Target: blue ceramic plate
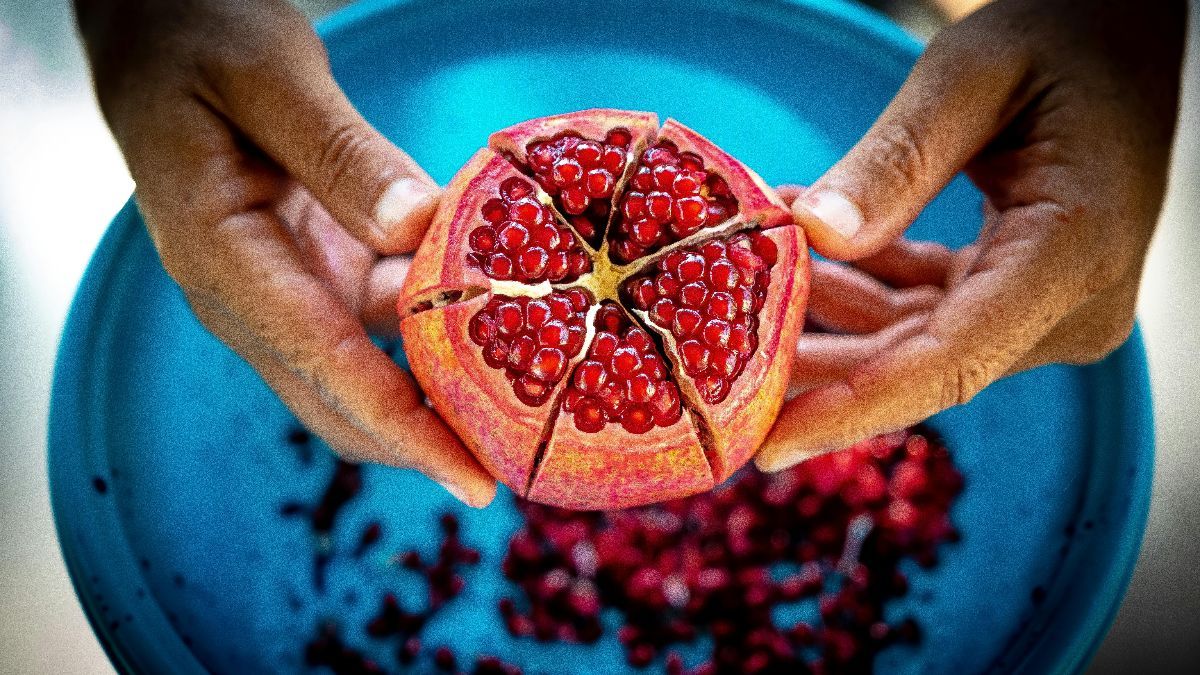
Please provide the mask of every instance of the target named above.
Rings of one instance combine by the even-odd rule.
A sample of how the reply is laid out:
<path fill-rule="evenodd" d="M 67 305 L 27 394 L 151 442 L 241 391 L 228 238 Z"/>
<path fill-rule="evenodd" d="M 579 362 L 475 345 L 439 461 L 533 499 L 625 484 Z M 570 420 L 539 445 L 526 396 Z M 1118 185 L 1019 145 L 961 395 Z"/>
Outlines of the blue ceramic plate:
<path fill-rule="evenodd" d="M 66 326 L 55 378 L 50 431 L 50 484 L 63 552 L 84 607 L 109 655 L 121 670 L 143 672 L 274 671 L 300 668 L 303 643 L 323 616 L 360 625 L 376 605 L 379 587 L 400 583 L 385 561 L 390 550 L 430 546 L 436 513 L 455 507 L 441 491 L 413 472 L 368 467 L 365 493 L 347 508 L 334 548 L 349 548 L 367 518 L 383 514 L 385 539 L 368 557 L 335 560 L 323 595 L 313 591 L 312 538 L 303 521 L 279 517 L 280 504 L 317 495 L 334 462 L 321 448 L 309 464 L 286 442 L 295 420 L 247 366 L 202 329 L 161 267 L 132 204 L 116 217 L 88 270 Z M 495 129 L 535 116 L 597 106 L 652 110 L 692 125 L 775 182 L 810 182 L 857 139 L 898 88 L 921 46 L 882 18 L 852 6 L 741 0 L 640 3 L 623 0 L 583 2 L 365 3 L 337 14 L 322 26 L 336 76 L 363 114 L 444 182 Z M 1143 345 L 1137 335 L 1105 362 L 1086 368 L 1047 367 L 997 383 L 970 403 L 932 420 L 954 452 L 968 484 L 951 515 L 964 534 L 933 570 L 910 569 L 912 591 L 891 609 L 916 616 L 926 631 L 921 646 L 887 649 L 877 662 L 883 672 L 1078 671 L 1102 637 L 1125 589 L 1144 526 L 1151 479 L 1153 438 Z M 426 628 L 426 644 L 450 643 L 464 656 L 484 652 L 512 655 L 532 672 L 609 672 L 622 661 L 611 635 L 597 647 L 530 650 L 496 628 L 492 606 L 503 591 L 503 580 L 480 571 L 468 578 L 468 594 Z M 931 205 L 913 228 L 913 235 L 957 246 L 972 240 L 978 228 L 979 195 L 961 178 Z M 465 530 L 494 562 L 518 521 L 507 492 L 493 508 L 462 514 Z"/>

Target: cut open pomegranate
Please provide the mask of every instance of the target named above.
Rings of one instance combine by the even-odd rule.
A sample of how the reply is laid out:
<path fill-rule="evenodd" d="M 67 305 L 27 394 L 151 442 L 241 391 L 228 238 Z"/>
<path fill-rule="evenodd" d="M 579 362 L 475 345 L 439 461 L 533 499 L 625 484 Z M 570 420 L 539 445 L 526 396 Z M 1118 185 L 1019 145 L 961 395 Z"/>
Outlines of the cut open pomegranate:
<path fill-rule="evenodd" d="M 609 510 L 697 493 L 723 480 L 751 457 L 771 427 L 783 399 L 808 293 L 808 249 L 786 206 L 757 175 L 698 134 L 670 119 L 660 129 L 654 114 L 609 110 L 591 110 L 528 121 L 497 133 L 455 176 L 415 257 L 399 299 L 400 328 L 413 373 L 434 406 L 493 475 L 529 499 L 569 508 Z"/>

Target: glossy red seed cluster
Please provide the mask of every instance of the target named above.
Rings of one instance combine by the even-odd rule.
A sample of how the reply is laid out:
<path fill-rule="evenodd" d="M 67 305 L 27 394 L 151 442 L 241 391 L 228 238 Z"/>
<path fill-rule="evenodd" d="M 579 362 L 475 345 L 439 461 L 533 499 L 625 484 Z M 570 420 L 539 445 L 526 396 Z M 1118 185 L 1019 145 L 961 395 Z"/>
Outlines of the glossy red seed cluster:
<path fill-rule="evenodd" d="M 739 207 L 724 178 L 705 170 L 703 158 L 689 152 L 682 152 L 670 141 L 662 141 L 645 150 L 620 202 L 620 213 L 610 238 L 612 257 L 617 262 L 628 263 L 648 253 L 693 234 L 703 228 L 721 224 L 735 215 Z"/>
<path fill-rule="evenodd" d="M 581 351 L 586 335 L 586 312 L 594 300 L 586 290 L 574 288 L 563 291 L 555 291 L 541 298 L 493 296 L 485 307 L 477 312 L 470 321 L 468 328 L 471 339 L 482 348 L 483 358 L 491 368 L 504 369 L 518 399 L 529 406 L 540 406 L 548 400 L 554 387 L 566 373 L 570 360 Z"/>
<path fill-rule="evenodd" d="M 659 260 L 654 271 L 626 282 L 625 292 L 634 307 L 647 312 L 651 322 L 671 332 L 675 339 L 681 367 L 694 381 L 702 398 L 712 405 L 723 401 L 758 345 L 758 313 L 764 304 L 770 280 L 770 270 L 776 262 L 777 250 L 773 240 L 756 231 L 708 241 L 701 245 L 672 251 Z"/>
<path fill-rule="evenodd" d="M 614 190 L 625 169 L 632 135 L 626 129 L 616 128 L 608 132 L 603 142 L 584 138 L 574 133 L 567 133 L 552 139 L 531 143 L 527 148 L 528 163 L 539 183 L 548 194 L 555 196 L 557 205 L 561 212 L 569 218 L 581 236 L 595 244 L 608 221 Z"/>
<path fill-rule="evenodd" d="M 600 431 L 608 423 L 620 423 L 625 430 L 636 434 L 646 433 L 656 426 L 667 427 L 678 421 L 682 413 L 679 389 L 668 377 L 668 369 L 649 334 L 643 328 L 633 325 L 617 304 L 605 303 L 597 313 L 595 321 L 596 333 L 585 360 L 577 367 L 562 403 L 563 412 L 572 415 L 575 427 L 582 431 L 592 433 Z"/>
<path fill-rule="evenodd" d="M 514 280 L 528 283 L 553 282 L 569 282 L 592 269 L 592 262 L 569 229 L 557 223 L 550 209 L 537 200 L 534 185 L 526 179 L 511 176 L 500 183 L 499 196 L 487 200 L 481 208 L 482 222 L 469 233 L 470 252 L 467 257 L 470 264 L 480 268 L 489 278 L 500 280 Z"/>
<path fill-rule="evenodd" d="M 630 664 L 641 668 L 662 657 L 667 673 L 685 673 L 683 659 L 669 649 L 707 634 L 713 643 L 710 659 L 687 670 L 691 673 L 870 672 L 876 654 L 891 643 L 918 640 L 917 624 L 908 619 L 890 623 L 884 605 L 907 592 L 907 580 L 900 568 L 905 559 L 932 566 L 940 544 L 958 538 L 948 513 L 963 483 L 945 448 L 923 434 L 906 431 L 879 437 L 770 476 L 748 470 L 715 492 L 656 505 L 606 513 L 568 511 L 522 502 L 527 524 L 511 538 L 502 570 L 522 590 L 518 598 L 501 600 L 499 613 L 511 634 L 543 641 L 594 642 L 604 633 L 598 614 L 613 607 L 625 618 L 618 635 Z M 821 622 L 776 625 L 775 607 L 799 602 L 815 602 Z"/>

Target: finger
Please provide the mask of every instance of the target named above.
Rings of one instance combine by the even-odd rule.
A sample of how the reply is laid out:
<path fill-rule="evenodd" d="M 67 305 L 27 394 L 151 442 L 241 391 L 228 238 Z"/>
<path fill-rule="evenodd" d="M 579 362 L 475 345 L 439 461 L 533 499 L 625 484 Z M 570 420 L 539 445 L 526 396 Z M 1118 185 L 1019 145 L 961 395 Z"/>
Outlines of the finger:
<path fill-rule="evenodd" d="M 784 184 L 775 188 L 777 194 L 786 205 L 790 206 L 795 200 L 806 188 L 806 186 L 795 184 Z"/>
<path fill-rule="evenodd" d="M 379 259 L 368 274 L 361 316 L 366 327 L 372 334 L 394 338 L 399 332 L 399 320 L 397 310 L 397 303 L 401 288 L 412 264 L 412 258 L 408 256 L 394 256 Z"/>
<path fill-rule="evenodd" d="M 1011 102 L 1027 68 L 1012 50 L 991 40 L 976 16 L 939 33 L 919 60 L 899 92 L 862 139 L 792 205 L 798 223 L 803 225 L 813 248 L 828 259 L 855 260 L 877 254 L 899 237 L 924 207 L 992 137 L 1013 106 Z"/>
<path fill-rule="evenodd" d="M 389 142 L 356 111 L 332 77 L 325 50 L 304 17 L 284 2 L 272 7 L 269 22 L 258 16 L 247 20 L 253 29 L 238 36 L 235 55 L 217 50 L 224 58 L 214 58 L 205 64 L 207 80 L 212 87 L 211 103 L 261 148 L 311 191 L 349 232 L 382 254 L 415 250 L 432 217 L 440 190 L 434 182 L 409 156 Z"/>
<path fill-rule="evenodd" d="M 853 267 L 863 271 L 891 286 L 901 288 L 928 285 L 944 288 L 953 258 L 953 252 L 945 246 L 936 242 L 914 241 L 902 238 L 893 242 L 877 254 L 856 260 Z"/>
<path fill-rule="evenodd" d="M 824 261 L 815 261 L 812 266 L 812 278 L 808 308 L 808 318 L 825 330 L 837 333 L 863 334 L 876 332 L 913 313 L 929 311 L 943 297 L 940 289 L 930 286 L 901 289 L 893 289 L 857 269 Z"/>
<path fill-rule="evenodd" d="M 929 313 L 910 316 L 877 332 L 865 335 L 803 334 L 798 343 L 789 384 L 789 395 L 793 396 L 809 389 L 845 379 L 859 365 L 921 331 L 929 321 Z"/>
<path fill-rule="evenodd" d="M 1085 287 L 1084 275 L 1058 259 L 1067 248 L 1062 240 L 1077 236 L 1073 228 L 1055 225 L 1061 215 L 1053 206 L 1035 205 L 1005 213 L 1006 232 L 1021 231 L 1028 236 L 1002 239 L 982 254 L 972 273 L 948 294 L 923 331 L 854 368 L 845 380 L 809 391 L 786 404 L 756 461 L 764 470 L 778 470 L 817 453 L 845 446 L 863 438 L 914 424 L 941 410 L 968 401 L 985 386 L 1004 374 L 1066 314 L 1077 305 Z"/>

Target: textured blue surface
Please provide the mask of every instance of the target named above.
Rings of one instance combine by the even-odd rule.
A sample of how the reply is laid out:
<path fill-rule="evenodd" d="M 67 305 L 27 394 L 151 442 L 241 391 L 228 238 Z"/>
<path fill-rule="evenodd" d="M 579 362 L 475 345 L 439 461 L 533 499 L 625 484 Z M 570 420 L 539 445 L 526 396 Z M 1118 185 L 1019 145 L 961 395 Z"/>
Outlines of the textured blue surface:
<path fill-rule="evenodd" d="M 466 513 L 417 473 L 371 467 L 365 471 L 367 491 L 346 509 L 335 546 L 345 551 L 371 516 L 384 519 L 384 542 L 361 561 L 343 557 L 332 565 L 325 594 L 312 591 L 312 537 L 303 522 L 277 516 L 282 502 L 315 498 L 334 464 L 324 451 L 308 467 L 284 441 L 295 420 L 247 366 L 200 327 L 160 266 L 132 204 L 119 213 L 90 266 L 67 323 L 55 378 L 50 429 L 52 498 L 65 557 L 88 615 L 114 661 L 122 670 L 257 672 L 297 668 L 303 643 L 323 616 L 358 625 L 375 608 L 379 588 L 405 585 L 404 576 L 385 564 L 391 550 L 428 545 L 438 512 L 462 510 L 464 534 L 494 564 L 517 521 L 507 491 L 486 511 Z M 368 3 L 347 9 L 323 25 L 336 76 L 366 116 L 444 182 L 493 130 L 528 117 L 594 106 L 655 110 L 696 128 L 776 182 L 812 181 L 865 130 L 902 81 L 920 47 L 885 20 L 851 6 L 757 1 L 643 4 L 616 0 L 584 3 Z M 921 647 L 885 651 L 878 662 L 883 672 L 1075 671 L 1082 667 L 1112 618 L 1137 553 L 1148 502 L 1153 447 L 1145 360 L 1138 336 L 1103 363 L 1085 368 L 1047 367 L 1006 380 L 932 421 L 954 451 L 968 484 L 952 515 L 964 535 L 934 570 L 911 569 L 912 590 L 892 611 L 916 615 L 926 631 Z M 611 639 L 597 647 L 527 650 L 497 628 L 493 606 L 505 586 L 484 567 L 468 574 L 467 594 L 426 628 L 425 644 L 454 643 L 463 656 L 480 651 L 514 655 L 531 672 L 610 672 L 621 660 Z M 980 197 L 960 178 L 920 217 L 912 235 L 960 245 L 975 237 Z M 656 38 L 685 7 L 696 32 Z"/>

